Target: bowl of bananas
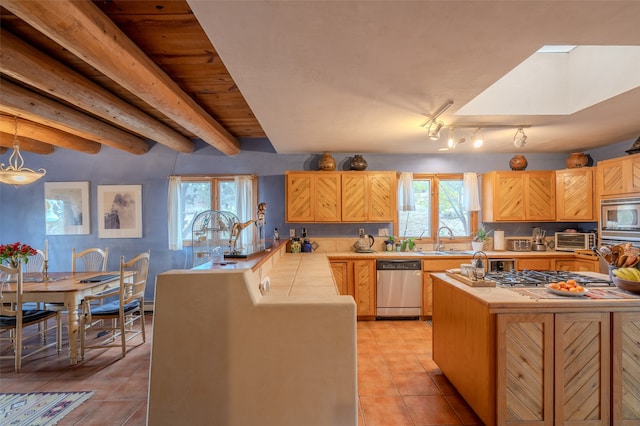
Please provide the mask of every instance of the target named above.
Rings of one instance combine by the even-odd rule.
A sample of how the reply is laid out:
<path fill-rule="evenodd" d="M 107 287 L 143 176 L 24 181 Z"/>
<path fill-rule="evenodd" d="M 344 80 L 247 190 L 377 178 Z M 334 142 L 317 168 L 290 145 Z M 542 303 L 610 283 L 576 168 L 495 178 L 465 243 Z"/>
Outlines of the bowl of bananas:
<path fill-rule="evenodd" d="M 640 270 L 634 267 L 630 267 L 626 268 L 618 268 L 612 270 L 613 279 L 613 283 L 619 288 L 633 293 L 640 294 Z"/>

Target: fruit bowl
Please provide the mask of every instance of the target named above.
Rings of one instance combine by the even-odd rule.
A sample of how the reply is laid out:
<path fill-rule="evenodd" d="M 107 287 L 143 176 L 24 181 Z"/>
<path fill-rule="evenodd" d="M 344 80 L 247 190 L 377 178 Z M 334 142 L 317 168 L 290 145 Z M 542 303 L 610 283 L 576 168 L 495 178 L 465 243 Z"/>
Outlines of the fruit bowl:
<path fill-rule="evenodd" d="M 634 281 L 626 280 L 613 276 L 613 283 L 619 288 L 633 293 L 640 294 L 640 281 Z"/>

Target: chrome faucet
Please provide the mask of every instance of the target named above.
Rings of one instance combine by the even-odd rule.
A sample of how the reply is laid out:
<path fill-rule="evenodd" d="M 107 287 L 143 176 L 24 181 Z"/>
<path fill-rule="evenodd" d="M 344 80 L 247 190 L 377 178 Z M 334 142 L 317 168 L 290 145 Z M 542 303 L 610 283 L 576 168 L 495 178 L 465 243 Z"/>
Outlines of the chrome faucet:
<path fill-rule="evenodd" d="M 454 240 L 455 238 L 453 232 L 450 228 L 446 226 L 443 226 L 438 229 L 436 243 L 435 250 L 438 251 L 442 251 L 444 248 L 444 244 L 441 244 L 440 239 L 440 235 L 442 230 L 447 230 L 449 234 L 449 238 L 450 240 Z"/>

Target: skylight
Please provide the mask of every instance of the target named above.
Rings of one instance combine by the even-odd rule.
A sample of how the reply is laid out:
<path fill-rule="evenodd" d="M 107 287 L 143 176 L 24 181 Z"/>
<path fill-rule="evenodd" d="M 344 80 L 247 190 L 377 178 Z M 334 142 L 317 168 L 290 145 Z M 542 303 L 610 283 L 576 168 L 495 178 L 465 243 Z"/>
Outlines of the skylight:
<path fill-rule="evenodd" d="M 561 45 L 557 46 L 544 46 L 484 91 L 470 102 L 457 111 L 457 116 L 472 115 L 569 115 L 626 92 L 640 86 L 640 74 L 637 69 L 637 65 L 640 61 L 640 46 L 576 46 Z"/>

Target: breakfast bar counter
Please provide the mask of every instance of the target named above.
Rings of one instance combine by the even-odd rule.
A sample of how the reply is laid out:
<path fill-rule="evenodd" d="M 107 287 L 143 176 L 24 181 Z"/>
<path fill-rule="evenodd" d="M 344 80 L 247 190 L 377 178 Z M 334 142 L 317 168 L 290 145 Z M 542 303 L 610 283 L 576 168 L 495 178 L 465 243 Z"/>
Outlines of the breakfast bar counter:
<path fill-rule="evenodd" d="M 192 270 L 172 270 L 158 275 L 156 290 L 147 424 L 160 425 L 191 424 L 222 424 L 232 426 L 271 424 L 284 426 L 313 425 L 356 426 L 357 422 L 356 311 L 354 298 L 338 294 L 326 254 L 315 253 L 288 254 L 283 244 L 244 269 L 235 265 L 230 269 L 201 266 Z"/>
<path fill-rule="evenodd" d="M 479 287 L 471 287 L 444 273 L 431 274 L 433 281 L 433 359 L 485 424 L 587 424 L 594 425 L 617 424 L 637 424 L 640 420 L 638 397 L 640 393 L 640 297 L 611 287 L 605 288 L 617 298 L 580 296 L 575 297 L 555 296 L 546 289 Z M 589 288 L 590 296 L 595 296 L 602 288 Z"/>

